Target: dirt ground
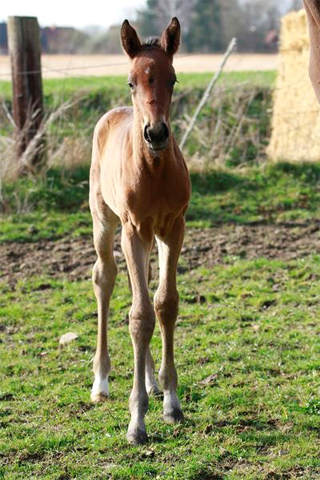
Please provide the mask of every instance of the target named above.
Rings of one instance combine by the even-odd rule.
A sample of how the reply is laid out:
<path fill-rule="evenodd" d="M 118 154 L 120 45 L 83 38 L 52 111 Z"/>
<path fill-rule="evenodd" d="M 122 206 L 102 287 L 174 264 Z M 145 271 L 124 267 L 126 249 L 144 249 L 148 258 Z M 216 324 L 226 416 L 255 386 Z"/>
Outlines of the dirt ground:
<path fill-rule="evenodd" d="M 127 58 L 123 55 L 42 55 L 42 74 L 44 78 L 61 78 L 85 76 L 105 76 L 126 75 L 128 71 L 128 63 Z M 248 71 L 275 70 L 277 67 L 277 54 L 234 54 L 229 58 L 224 71 Z M 176 55 L 174 63 L 177 73 L 190 73 L 213 72 L 217 71 L 224 55 L 212 54 L 206 54 L 202 55 L 198 54 L 186 55 Z M 10 69 L 10 57 L 4 55 L 0 57 L 0 80 L 10 80 L 11 76 Z"/>
<path fill-rule="evenodd" d="M 288 260 L 308 255 L 312 253 L 320 253 L 320 222 L 315 221 L 307 224 L 263 225 L 223 225 L 218 227 L 202 229 L 189 229 L 186 236 L 181 256 L 182 260 L 179 268 L 180 272 L 190 271 L 199 266 L 210 268 L 215 265 L 230 262 L 230 257 L 252 259 L 260 257 Z M 70 238 L 66 237 L 55 241 L 49 240 L 43 240 L 36 243 L 8 243 L 0 244 L 0 257 L 1 273 L 0 280 L 6 282 L 13 287 L 17 281 L 44 274 L 57 278 L 65 278 L 70 280 L 87 279 L 91 278 L 91 270 L 96 258 L 91 237 Z M 120 233 L 117 233 L 115 245 L 115 256 L 120 269 L 126 268 L 120 245 Z"/>

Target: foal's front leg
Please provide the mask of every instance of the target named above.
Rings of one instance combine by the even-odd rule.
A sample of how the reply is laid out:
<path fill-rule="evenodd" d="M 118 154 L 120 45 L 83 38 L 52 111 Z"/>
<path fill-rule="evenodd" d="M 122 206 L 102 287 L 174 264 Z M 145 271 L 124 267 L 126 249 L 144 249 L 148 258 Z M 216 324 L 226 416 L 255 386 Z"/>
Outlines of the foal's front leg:
<path fill-rule="evenodd" d="M 108 349 L 107 333 L 110 298 L 114 287 L 117 271 L 117 267 L 114 258 L 113 250 L 115 230 L 117 225 L 117 220 L 107 222 L 103 224 L 93 214 L 94 238 L 94 243 L 98 258 L 94 266 L 92 276 L 94 291 L 96 296 L 98 308 L 98 325 L 97 346 L 93 364 L 93 369 L 95 377 L 91 393 L 91 400 L 94 402 L 101 402 L 106 400 L 109 394 L 108 377 L 110 370 L 110 361 Z"/>
<path fill-rule="evenodd" d="M 149 351 L 149 345 L 154 330 L 155 322 L 155 314 L 148 295 L 148 284 L 147 259 L 149 256 L 152 244 L 152 236 L 148 230 L 139 229 L 139 232 L 131 223 L 127 223 L 123 226 L 122 235 L 122 247 L 126 258 L 132 289 L 132 306 L 129 313 L 129 329 L 132 341 L 134 352 L 134 381 L 129 404 L 131 415 L 131 420 L 128 428 L 127 437 L 128 441 L 133 444 L 141 444 L 147 442 L 147 437 L 144 418 L 148 408 L 148 397 L 145 380 L 146 374 L 146 362 Z"/>
<path fill-rule="evenodd" d="M 176 286 L 176 280 L 177 264 L 183 241 L 185 228 L 185 221 L 182 215 L 175 222 L 171 231 L 167 237 L 161 240 L 157 239 L 159 254 L 160 277 L 159 286 L 154 298 L 155 311 L 160 324 L 162 340 L 162 361 L 159 373 L 159 379 L 163 388 L 164 398 L 164 419 L 169 423 L 175 423 L 183 420 L 183 415 L 177 395 L 177 375 L 174 362 L 174 331 L 178 310 L 179 297 Z"/>

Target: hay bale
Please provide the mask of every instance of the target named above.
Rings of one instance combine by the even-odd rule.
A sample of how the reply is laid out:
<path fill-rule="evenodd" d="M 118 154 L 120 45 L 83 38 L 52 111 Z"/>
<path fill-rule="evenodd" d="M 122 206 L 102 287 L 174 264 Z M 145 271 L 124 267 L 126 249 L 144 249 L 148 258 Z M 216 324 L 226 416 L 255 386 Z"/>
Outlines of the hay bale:
<path fill-rule="evenodd" d="M 320 159 L 320 109 L 308 75 L 309 61 L 309 40 L 305 10 L 298 11 L 290 13 L 282 18 L 281 27 L 279 61 L 279 67 L 276 87 L 274 95 L 274 101 L 272 123 L 272 133 L 270 143 L 267 150 L 268 157 L 273 161 L 316 161 Z"/>

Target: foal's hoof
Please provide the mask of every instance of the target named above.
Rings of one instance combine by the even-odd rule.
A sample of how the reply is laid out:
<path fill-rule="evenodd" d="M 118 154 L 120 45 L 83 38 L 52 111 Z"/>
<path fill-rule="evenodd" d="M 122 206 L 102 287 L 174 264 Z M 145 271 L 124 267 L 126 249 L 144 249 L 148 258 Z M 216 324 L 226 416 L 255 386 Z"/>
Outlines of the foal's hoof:
<path fill-rule="evenodd" d="M 166 423 L 171 424 L 182 423 L 184 420 L 184 416 L 182 411 L 180 410 L 182 409 L 174 408 L 170 410 L 165 412 L 164 413 L 164 419 Z"/>
<path fill-rule="evenodd" d="M 91 402 L 96 403 L 102 403 L 107 401 L 108 400 L 108 396 L 103 394 L 104 393 L 101 393 L 97 394 L 91 394 Z"/>
<path fill-rule="evenodd" d="M 138 428 L 133 431 L 128 431 L 126 436 L 128 443 L 130 443 L 132 445 L 142 445 L 146 443 L 148 439 L 146 432 Z"/>

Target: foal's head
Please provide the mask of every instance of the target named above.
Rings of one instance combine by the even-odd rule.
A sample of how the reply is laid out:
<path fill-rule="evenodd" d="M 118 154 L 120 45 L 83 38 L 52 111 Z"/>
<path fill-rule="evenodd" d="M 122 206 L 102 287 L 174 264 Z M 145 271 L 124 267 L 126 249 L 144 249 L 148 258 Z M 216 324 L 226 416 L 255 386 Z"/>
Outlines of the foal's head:
<path fill-rule="evenodd" d="M 175 72 L 172 64 L 174 55 L 178 49 L 180 41 L 180 25 L 177 18 L 173 18 L 159 39 L 154 39 L 142 45 L 135 30 L 126 19 L 122 25 L 121 34 L 122 46 L 132 62 L 128 79 L 128 84 L 131 90 L 134 109 L 140 123 L 144 139 L 149 149 L 153 151 L 158 151 L 166 148 L 170 134 L 169 123 L 170 106 L 172 94 L 176 78 Z"/>

